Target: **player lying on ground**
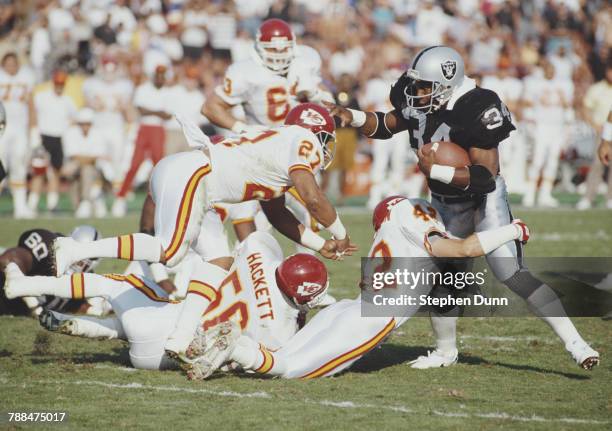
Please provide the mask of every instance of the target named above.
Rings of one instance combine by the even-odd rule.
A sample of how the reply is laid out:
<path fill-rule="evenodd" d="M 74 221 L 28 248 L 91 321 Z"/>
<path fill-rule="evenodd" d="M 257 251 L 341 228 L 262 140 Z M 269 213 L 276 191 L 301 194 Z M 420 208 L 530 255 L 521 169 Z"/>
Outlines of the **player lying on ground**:
<path fill-rule="evenodd" d="M 342 125 L 350 125 L 372 139 L 386 139 L 407 129 L 410 133 L 411 145 L 419 159 L 419 166 L 427 178 L 432 195 L 432 205 L 443 220 L 448 231 L 456 237 L 464 238 L 473 233 L 497 228 L 512 221 L 504 177 L 500 174 L 498 146 L 515 130 L 510 112 L 495 92 L 478 87 L 474 80 L 464 75 L 464 61 L 458 52 L 447 46 L 433 46 L 424 49 L 416 55 L 407 71 L 401 75 L 391 89 L 389 97 L 394 109 L 388 112 L 364 112 L 351 110 L 335 105 L 328 105 L 332 114 L 339 116 Z M 575 352 L 581 357 L 585 344 L 564 309 L 555 292 L 548 286 L 531 274 L 522 259 L 523 253 L 520 242 L 509 242 L 487 253 L 487 261 L 496 278 L 526 301 L 532 311 L 546 322 L 561 339 L 568 351 Z M 455 363 L 457 358 L 456 331 L 457 316 L 432 314 L 432 325 L 437 341 L 437 350 L 413 364 L 419 368 L 439 367 Z M 436 161 L 436 151 L 423 151 L 423 145 L 438 141 L 451 141 L 463 148 L 468 155 L 466 162 L 457 159 L 454 166 Z"/>
<path fill-rule="evenodd" d="M 201 354 L 205 348 L 203 331 L 230 319 L 237 322 L 241 332 L 270 349 L 276 349 L 288 341 L 297 331 L 305 313 L 325 300 L 327 289 L 327 272 L 324 265 L 316 257 L 305 254 L 297 254 L 284 259 L 279 243 L 268 233 L 257 232 L 249 236 L 238 252 L 230 272 L 217 289 L 211 289 L 199 280 L 197 273 L 191 282 L 193 286 L 207 291 L 213 298 L 206 312 L 199 320 L 201 331 L 191 344 L 189 355 Z M 52 294 L 64 298 L 105 297 L 111 304 L 117 316 L 102 319 L 85 316 L 73 316 L 51 311 L 44 312 L 40 320 L 42 325 L 50 330 L 72 335 L 96 338 L 119 338 L 129 341 L 130 357 L 133 367 L 147 369 L 163 369 L 172 366 L 164 352 L 164 346 L 180 314 L 182 304 L 168 299 L 167 294 L 153 281 L 133 275 L 115 275 L 77 274 L 59 277 L 25 277 L 15 265 L 8 265 L 6 295 L 10 298 L 26 295 Z"/>
<path fill-rule="evenodd" d="M 151 194 L 155 207 L 154 221 L 156 237 L 140 233 L 97 241 L 85 246 L 69 240 L 57 240 L 55 250 L 55 263 L 59 273 L 73 261 L 93 256 L 99 256 L 164 263 L 173 267 L 183 258 L 191 245 L 197 251 L 202 245 L 195 242 L 205 213 L 216 202 L 239 202 L 259 199 L 266 215 L 275 228 L 289 238 L 319 252 L 326 258 L 340 259 L 343 253 L 351 254 L 355 249 L 336 211 L 315 181 L 315 174 L 332 160 L 335 125 L 325 108 L 307 103 L 299 105 L 290 111 L 283 126 L 271 129 L 256 135 L 247 134 L 213 145 L 194 123 L 181 121 L 187 141 L 201 149 L 176 154 L 166 157 L 154 168 L 151 179 Z M 199 318 L 214 299 L 206 290 L 195 288 L 189 290 L 178 322 L 166 345 L 167 350 L 179 359 L 185 359 L 184 354 L 195 333 Z M 315 217 L 335 238 L 327 241 L 301 224 L 284 205 L 284 192 L 293 185 Z M 225 278 L 232 259 L 228 257 L 202 263 L 205 283 L 214 290 Z"/>
<path fill-rule="evenodd" d="M 0 287 L 4 286 L 5 282 L 4 275 L 4 270 L 9 263 L 14 262 L 23 273 L 32 276 L 38 275 L 47 276 L 54 276 L 55 272 L 51 255 L 53 241 L 63 235 L 43 229 L 34 229 L 23 232 L 20 236 L 16 247 L 5 250 L 0 256 Z M 44 308 L 60 311 L 67 308 L 74 309 L 81 306 L 92 314 L 100 314 L 100 310 L 89 309 L 88 304 L 70 302 L 51 296 L 46 297 L 26 296 L 22 300 L 12 301 L 0 297 L 0 314 L 30 314 L 37 317 Z M 94 227 L 87 225 L 76 226 L 69 236 L 76 242 L 90 242 L 100 238 L 100 234 Z M 98 259 L 83 259 L 66 268 L 65 274 L 84 272 L 92 272 L 98 263 Z"/>
<path fill-rule="evenodd" d="M 206 378 L 219 366 L 228 360 L 237 362 L 243 369 L 286 378 L 312 378 L 332 375 L 344 370 L 383 341 L 394 329 L 399 327 L 417 312 L 421 305 L 406 305 L 401 314 L 393 317 L 362 317 L 362 295 L 353 300 L 343 300 L 322 310 L 303 328 L 277 351 L 271 351 L 260 346 L 248 336 L 236 336 L 236 327 L 228 324 L 207 334 L 209 347 L 188 375 L 193 379 Z M 449 257 L 474 257 L 481 256 L 509 241 L 518 240 L 526 243 L 529 237 L 527 226 L 519 220 L 515 220 L 510 224 L 491 230 L 473 234 L 465 239 L 450 238 L 436 212 L 426 200 L 392 197 L 384 200 L 376 207 L 373 218 L 375 237 L 368 256 L 387 258 L 398 256 L 412 258 Z M 429 294 L 431 287 L 422 283 L 410 291 L 416 297 Z"/>

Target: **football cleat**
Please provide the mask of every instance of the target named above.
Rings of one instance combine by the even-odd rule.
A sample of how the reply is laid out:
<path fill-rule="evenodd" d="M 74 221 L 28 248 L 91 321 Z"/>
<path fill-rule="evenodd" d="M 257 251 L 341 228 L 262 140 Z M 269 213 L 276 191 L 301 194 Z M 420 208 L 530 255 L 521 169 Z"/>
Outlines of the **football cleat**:
<path fill-rule="evenodd" d="M 205 332 L 204 336 L 208 342 L 206 350 L 197 357 L 193 357 L 189 358 L 189 365 L 183 368 L 186 372 L 189 380 L 203 380 L 209 377 L 215 371 L 228 361 L 231 354 L 242 331 L 239 325 L 232 321 L 227 321 L 216 326 Z"/>
<path fill-rule="evenodd" d="M 582 341 L 576 341 L 570 345 L 566 345 L 566 348 L 570 353 L 578 365 L 580 367 L 586 370 L 591 370 L 600 363 L 599 353 L 590 347 L 586 342 Z"/>
<path fill-rule="evenodd" d="M 74 262 L 79 260 L 72 257 L 71 250 L 77 247 L 78 242 L 70 237 L 57 237 L 53 243 L 53 252 L 52 259 L 56 277 L 62 276 Z"/>
<path fill-rule="evenodd" d="M 44 308 L 42 312 L 39 316 L 39 322 L 40 326 L 41 326 L 49 331 L 54 332 L 58 331 L 63 321 L 56 312 Z"/>
<path fill-rule="evenodd" d="M 458 357 L 458 353 L 457 349 L 456 349 L 449 353 L 440 351 L 436 349 L 435 351 L 428 351 L 427 356 L 419 356 L 417 359 L 410 362 L 411 367 L 417 369 L 422 369 L 446 367 L 451 366 L 457 363 Z"/>
<path fill-rule="evenodd" d="M 7 299 L 14 299 L 20 296 L 18 284 L 21 279 L 25 277 L 20 269 L 17 264 L 12 262 L 7 265 L 5 269 L 6 279 L 4 290 L 5 290 L 5 295 Z"/>

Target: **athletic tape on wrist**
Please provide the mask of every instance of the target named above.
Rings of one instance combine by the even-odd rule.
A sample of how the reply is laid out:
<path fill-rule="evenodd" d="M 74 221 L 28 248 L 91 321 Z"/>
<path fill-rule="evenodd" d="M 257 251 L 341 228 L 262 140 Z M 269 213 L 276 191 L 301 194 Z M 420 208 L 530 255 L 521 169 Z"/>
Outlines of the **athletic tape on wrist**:
<path fill-rule="evenodd" d="M 333 223 L 329 226 L 326 229 L 333 235 L 335 239 L 342 240 L 346 238 L 346 230 L 339 218 L 339 216 L 337 216 Z"/>
<path fill-rule="evenodd" d="M 455 167 L 433 164 L 430 171 L 430 178 L 447 184 L 451 183 L 454 176 L 455 171 Z"/>
<path fill-rule="evenodd" d="M 353 127 L 360 127 L 364 125 L 366 121 L 367 117 L 365 112 L 348 108 L 348 109 L 352 114 L 353 120 L 352 118 L 351 125 Z"/>
<path fill-rule="evenodd" d="M 313 232 L 311 229 L 305 228 L 304 232 L 300 235 L 300 243 L 304 246 L 312 250 L 317 251 L 321 250 L 325 244 L 325 239 Z"/>

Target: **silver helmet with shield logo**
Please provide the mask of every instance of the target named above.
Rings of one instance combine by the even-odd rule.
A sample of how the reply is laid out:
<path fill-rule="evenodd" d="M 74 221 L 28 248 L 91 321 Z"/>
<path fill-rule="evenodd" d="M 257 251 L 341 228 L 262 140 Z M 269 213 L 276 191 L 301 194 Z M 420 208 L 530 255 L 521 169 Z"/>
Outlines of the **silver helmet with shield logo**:
<path fill-rule="evenodd" d="M 408 83 L 404 89 L 408 107 L 427 113 L 434 112 L 446 104 L 451 97 L 454 90 L 462 84 L 464 79 L 464 63 L 460 54 L 455 50 L 447 46 L 431 46 L 420 51 L 415 57 L 411 65 L 406 72 Z"/>

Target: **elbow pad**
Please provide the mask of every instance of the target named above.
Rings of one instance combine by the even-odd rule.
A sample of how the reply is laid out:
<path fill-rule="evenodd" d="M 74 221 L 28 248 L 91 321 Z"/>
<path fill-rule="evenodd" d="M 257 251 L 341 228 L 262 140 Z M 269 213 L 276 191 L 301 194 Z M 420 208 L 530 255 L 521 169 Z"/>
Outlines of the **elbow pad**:
<path fill-rule="evenodd" d="M 385 113 L 379 112 L 373 112 L 376 116 L 377 121 L 377 125 L 375 131 L 367 137 L 374 139 L 387 139 L 392 138 L 393 134 L 387 127 L 384 120 L 385 116 Z"/>
<path fill-rule="evenodd" d="M 491 192 L 495 190 L 496 186 L 494 177 L 487 168 L 481 165 L 472 165 L 468 167 L 470 175 L 470 184 L 465 190 L 472 193 L 477 194 L 486 194 Z"/>

